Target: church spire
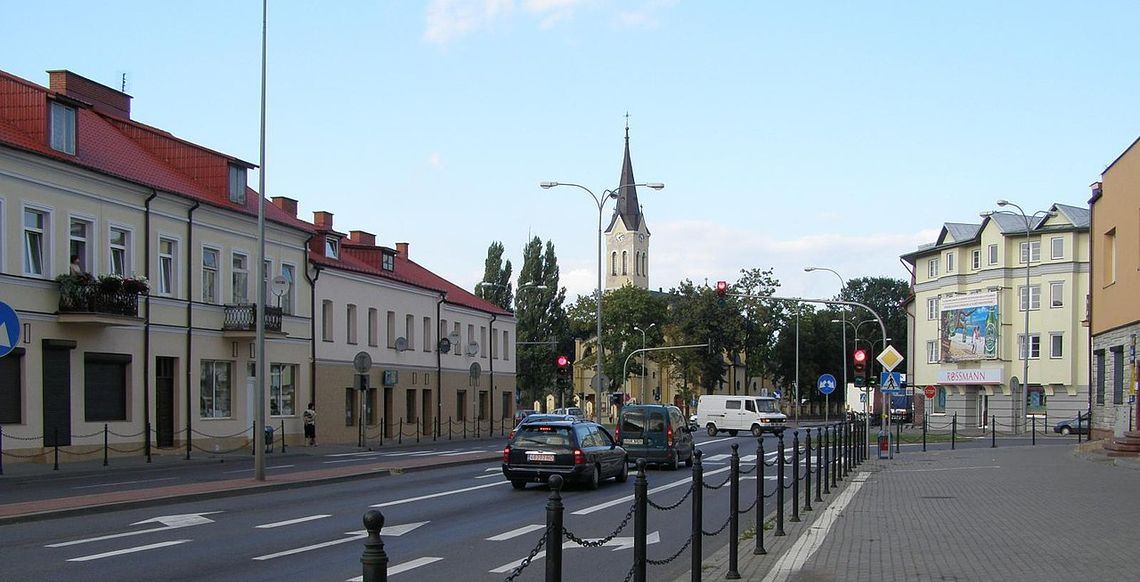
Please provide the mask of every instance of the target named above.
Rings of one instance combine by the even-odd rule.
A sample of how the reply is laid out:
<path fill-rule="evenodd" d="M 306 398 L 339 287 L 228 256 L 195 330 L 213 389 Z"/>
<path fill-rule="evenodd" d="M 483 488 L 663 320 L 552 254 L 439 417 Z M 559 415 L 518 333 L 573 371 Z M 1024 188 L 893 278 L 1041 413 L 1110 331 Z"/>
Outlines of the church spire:
<path fill-rule="evenodd" d="M 643 219 L 635 187 L 623 187 L 621 186 L 636 184 L 632 168 L 629 144 L 629 126 L 628 121 L 629 115 L 627 111 L 626 118 L 624 157 L 618 185 L 619 190 L 613 216 L 610 224 L 606 231 L 612 230 L 619 216 L 625 224 L 626 228 L 632 231 L 638 231 Z"/>

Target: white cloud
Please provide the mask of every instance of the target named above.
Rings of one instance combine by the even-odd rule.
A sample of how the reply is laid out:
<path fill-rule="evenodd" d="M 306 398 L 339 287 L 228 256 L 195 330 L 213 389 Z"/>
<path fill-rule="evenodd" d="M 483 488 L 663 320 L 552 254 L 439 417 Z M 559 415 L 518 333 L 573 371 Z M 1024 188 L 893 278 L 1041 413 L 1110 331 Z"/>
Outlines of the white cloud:
<path fill-rule="evenodd" d="M 427 9 L 424 37 L 428 42 L 443 45 L 489 26 L 512 11 L 514 7 L 513 0 L 433 0 Z"/>
<path fill-rule="evenodd" d="M 650 0 L 643 3 L 640 7 L 633 10 L 625 10 L 618 12 L 615 18 L 617 25 L 621 28 L 655 28 L 658 24 L 658 14 L 664 10 L 673 6 L 677 3 L 676 0 Z"/>
<path fill-rule="evenodd" d="M 428 163 L 431 168 L 437 170 L 442 170 L 444 166 L 440 152 L 432 152 L 429 156 Z"/>

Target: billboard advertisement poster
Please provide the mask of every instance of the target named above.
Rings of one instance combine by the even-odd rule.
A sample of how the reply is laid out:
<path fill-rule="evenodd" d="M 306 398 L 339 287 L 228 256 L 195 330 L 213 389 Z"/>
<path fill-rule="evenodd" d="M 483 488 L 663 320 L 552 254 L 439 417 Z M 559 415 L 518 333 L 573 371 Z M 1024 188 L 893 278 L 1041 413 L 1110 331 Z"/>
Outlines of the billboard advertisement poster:
<path fill-rule="evenodd" d="M 944 297 L 940 301 L 940 353 L 942 362 L 954 362 L 996 359 L 1000 325 L 1000 317 L 997 291 L 991 291 Z"/>

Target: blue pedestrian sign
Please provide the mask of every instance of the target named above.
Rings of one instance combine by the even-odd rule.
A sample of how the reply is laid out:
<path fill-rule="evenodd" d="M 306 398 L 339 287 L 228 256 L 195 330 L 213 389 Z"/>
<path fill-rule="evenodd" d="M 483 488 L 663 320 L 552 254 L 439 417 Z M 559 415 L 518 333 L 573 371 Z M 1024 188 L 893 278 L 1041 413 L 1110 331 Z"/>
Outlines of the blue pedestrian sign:
<path fill-rule="evenodd" d="M 904 395 L 906 390 L 905 384 L 902 380 L 901 373 L 895 372 L 882 372 L 880 376 L 880 391 L 885 394 L 898 395 Z"/>
<path fill-rule="evenodd" d="M 13 350 L 18 344 L 21 327 L 17 313 L 6 303 L 0 302 L 0 357 L 3 357 Z"/>
<path fill-rule="evenodd" d="M 825 395 L 831 394 L 836 389 L 836 379 L 833 375 L 825 373 L 819 376 L 817 385 L 819 392 Z"/>

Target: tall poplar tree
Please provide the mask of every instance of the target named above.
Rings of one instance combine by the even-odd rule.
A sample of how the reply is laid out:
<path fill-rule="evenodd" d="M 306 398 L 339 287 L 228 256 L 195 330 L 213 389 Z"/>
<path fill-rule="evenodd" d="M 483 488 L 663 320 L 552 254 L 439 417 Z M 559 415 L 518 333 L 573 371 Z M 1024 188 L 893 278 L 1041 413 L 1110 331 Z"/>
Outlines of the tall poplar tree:
<path fill-rule="evenodd" d="M 511 281 L 512 267 L 510 260 L 503 261 L 504 245 L 499 241 L 494 241 L 489 246 L 485 263 L 485 270 L 481 284 L 477 284 L 474 293 L 478 296 L 505 309 L 509 309 L 513 301 Z"/>

